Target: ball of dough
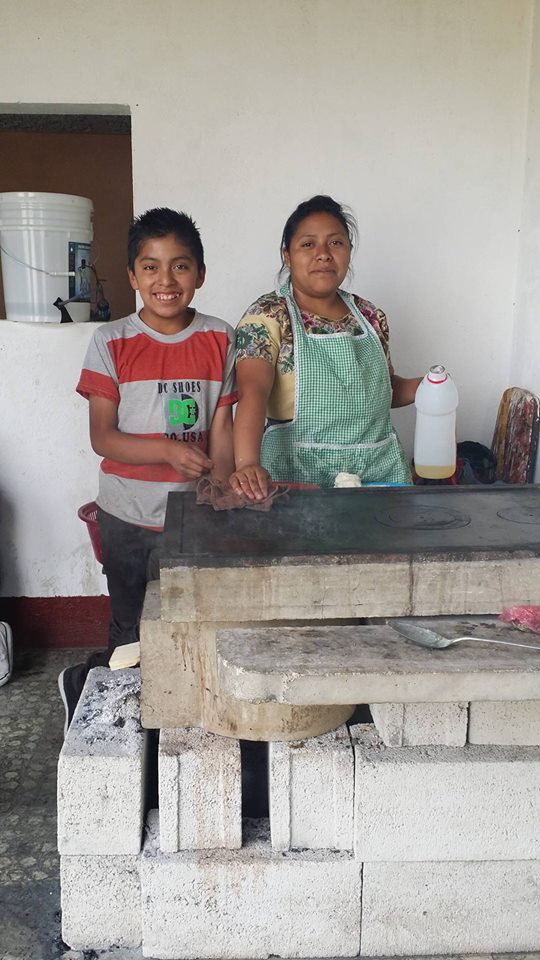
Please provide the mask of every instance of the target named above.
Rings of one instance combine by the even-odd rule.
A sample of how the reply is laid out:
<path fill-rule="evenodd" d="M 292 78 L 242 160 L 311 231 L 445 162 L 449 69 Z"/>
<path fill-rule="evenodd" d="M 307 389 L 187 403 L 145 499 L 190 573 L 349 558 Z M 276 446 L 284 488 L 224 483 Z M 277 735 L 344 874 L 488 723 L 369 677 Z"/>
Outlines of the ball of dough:
<path fill-rule="evenodd" d="M 339 472 L 336 477 L 334 484 L 334 488 L 352 488 L 361 486 L 361 479 L 359 475 L 343 472 Z"/>

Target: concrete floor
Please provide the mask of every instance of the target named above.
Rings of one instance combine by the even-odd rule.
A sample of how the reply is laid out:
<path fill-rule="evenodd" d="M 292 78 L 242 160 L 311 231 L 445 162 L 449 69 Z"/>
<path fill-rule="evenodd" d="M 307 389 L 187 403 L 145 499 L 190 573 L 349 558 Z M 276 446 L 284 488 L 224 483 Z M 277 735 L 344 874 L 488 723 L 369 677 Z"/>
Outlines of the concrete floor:
<path fill-rule="evenodd" d="M 56 765 L 63 738 L 64 710 L 58 693 L 57 676 L 62 668 L 85 658 L 87 650 L 32 651 L 16 654 L 14 675 L 9 683 L 0 689 L 0 960 L 140 960 L 140 951 L 72 951 L 61 940 L 59 858 L 56 851 Z M 540 953 L 512 955 L 512 960 L 540 960 Z"/>
<path fill-rule="evenodd" d="M 57 677 L 63 667 L 81 661 L 89 651 L 78 649 L 16 652 L 14 673 L 11 681 L 0 689 L 0 960 L 137 960 L 142 955 L 137 951 L 71 951 L 61 939 L 59 859 L 56 849 L 56 771 L 58 755 L 63 741 L 64 709 L 58 692 Z"/>

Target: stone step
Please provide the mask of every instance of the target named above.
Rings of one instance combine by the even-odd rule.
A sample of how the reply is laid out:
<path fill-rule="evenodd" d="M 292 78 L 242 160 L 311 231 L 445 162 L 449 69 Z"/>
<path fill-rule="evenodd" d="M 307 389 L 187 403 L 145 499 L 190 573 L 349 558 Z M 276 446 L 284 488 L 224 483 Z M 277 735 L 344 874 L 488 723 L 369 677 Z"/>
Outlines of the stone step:
<path fill-rule="evenodd" d="M 472 634 L 536 645 L 539 651 L 466 641 L 442 650 L 426 649 L 402 638 L 388 625 L 251 627 L 220 630 L 217 636 L 218 679 L 222 692 L 239 700 L 257 703 L 274 702 L 285 704 L 416 703 L 540 700 L 540 637 L 516 631 L 495 620 L 477 619 L 435 618 L 418 621 L 450 636 Z"/>

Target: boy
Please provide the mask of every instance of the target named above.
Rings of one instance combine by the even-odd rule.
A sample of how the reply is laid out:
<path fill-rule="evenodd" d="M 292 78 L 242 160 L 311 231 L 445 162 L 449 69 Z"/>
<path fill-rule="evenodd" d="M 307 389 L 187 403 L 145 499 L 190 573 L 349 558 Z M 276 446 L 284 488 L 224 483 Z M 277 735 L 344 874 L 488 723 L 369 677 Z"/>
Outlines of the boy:
<path fill-rule="evenodd" d="M 237 401 L 234 391 L 234 331 L 225 321 L 196 312 L 189 304 L 205 279 L 204 252 L 199 232 L 191 217 L 164 207 L 150 210 L 134 220 L 128 233 L 128 275 L 132 288 L 138 291 L 144 304 L 141 312 L 97 328 L 86 356 L 77 391 L 89 400 L 90 436 L 93 450 L 103 457 L 99 474 L 98 517 L 103 559 L 111 606 L 108 650 L 90 655 L 86 663 L 67 668 L 59 675 L 59 687 L 66 711 L 66 732 L 90 668 L 107 664 L 115 647 L 139 640 L 139 623 L 147 581 L 160 575 L 157 567 L 168 492 L 194 489 L 196 480 L 208 472 L 218 479 L 228 479 L 234 468 L 232 445 L 232 404 Z"/>

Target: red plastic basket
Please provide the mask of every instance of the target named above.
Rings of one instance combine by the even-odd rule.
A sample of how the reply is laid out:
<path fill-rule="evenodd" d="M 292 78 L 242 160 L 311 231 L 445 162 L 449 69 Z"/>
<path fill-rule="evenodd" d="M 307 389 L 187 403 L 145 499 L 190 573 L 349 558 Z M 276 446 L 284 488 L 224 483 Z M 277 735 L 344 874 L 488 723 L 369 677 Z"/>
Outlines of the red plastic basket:
<path fill-rule="evenodd" d="M 99 528 L 97 520 L 97 504 L 93 501 L 80 507 L 77 516 L 86 523 L 92 546 L 94 554 L 98 563 L 102 564 L 102 555 Z"/>

